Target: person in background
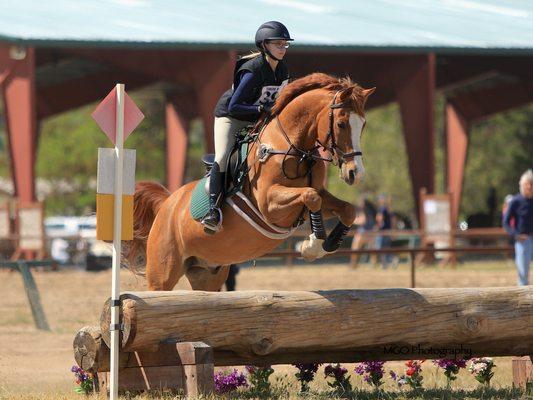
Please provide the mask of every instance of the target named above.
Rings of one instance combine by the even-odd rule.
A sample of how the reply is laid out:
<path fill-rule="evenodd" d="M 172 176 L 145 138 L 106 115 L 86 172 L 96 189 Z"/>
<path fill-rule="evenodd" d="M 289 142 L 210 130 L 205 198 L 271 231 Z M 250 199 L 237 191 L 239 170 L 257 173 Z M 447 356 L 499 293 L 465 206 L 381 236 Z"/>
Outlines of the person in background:
<path fill-rule="evenodd" d="M 514 196 L 509 203 L 508 208 L 504 216 L 503 221 L 504 228 L 515 241 L 515 259 L 518 275 L 518 284 L 524 286 L 529 284 L 529 272 L 533 249 L 533 171 L 529 169 L 520 177 L 519 186 L 520 193 Z M 514 219 L 514 227 L 512 222 Z"/>
<path fill-rule="evenodd" d="M 378 208 L 376 216 L 376 224 L 374 229 L 380 231 L 385 231 L 391 229 L 391 214 L 387 203 L 387 196 L 383 194 L 378 197 Z M 387 235 L 376 235 L 375 245 L 376 249 L 378 249 L 390 247 L 391 243 L 391 237 Z M 379 258 L 380 258 L 383 269 L 386 269 L 391 262 L 392 258 L 391 254 L 381 254 Z"/>
<path fill-rule="evenodd" d="M 371 236 L 367 235 L 366 233 L 373 230 L 376 222 L 375 220 L 377 211 L 375 207 L 369 199 L 365 196 L 363 196 L 357 207 L 358 209 L 357 216 L 354 222 L 355 225 L 357 225 L 357 229 L 352 241 L 351 248 L 353 250 L 358 250 L 364 248 L 366 245 L 371 243 Z M 356 268 L 359 261 L 360 255 L 352 254 L 351 257 L 351 267 Z"/>
<path fill-rule="evenodd" d="M 504 201 L 502 208 L 502 221 L 508 209 L 509 205 L 512 200 L 514 196 L 515 195 L 509 194 L 505 196 Z M 513 222 L 514 224 L 514 221 Z"/>
<path fill-rule="evenodd" d="M 509 205 L 514 196 L 511 194 L 509 194 L 505 196 L 503 205 L 502 206 L 502 212 L 501 216 L 502 226 L 504 226 L 504 219 L 509 207 Z M 509 245 L 514 246 L 514 238 L 510 235 L 508 241 Z M 515 224 L 514 218 L 513 218 L 509 221 L 509 225 L 513 228 L 514 228 Z"/>
<path fill-rule="evenodd" d="M 236 264 L 231 264 L 229 273 L 225 283 L 226 289 L 226 291 L 235 291 L 236 289 L 236 275 L 238 274 L 239 270 L 239 266 Z"/>

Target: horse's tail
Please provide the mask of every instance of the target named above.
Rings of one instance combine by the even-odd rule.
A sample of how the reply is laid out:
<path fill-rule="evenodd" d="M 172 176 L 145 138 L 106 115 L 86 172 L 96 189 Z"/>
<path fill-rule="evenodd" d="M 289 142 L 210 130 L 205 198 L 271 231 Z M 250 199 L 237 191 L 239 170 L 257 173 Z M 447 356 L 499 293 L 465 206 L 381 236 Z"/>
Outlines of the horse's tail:
<path fill-rule="evenodd" d="M 134 214 L 133 218 L 134 222 L 134 233 L 133 241 L 129 242 L 124 247 L 124 255 L 128 263 L 128 267 L 137 275 L 144 275 L 146 263 L 146 247 L 148 236 L 156 216 L 163 202 L 170 196 L 170 192 L 163 186 L 156 182 L 142 181 L 136 183 L 134 198 Z"/>

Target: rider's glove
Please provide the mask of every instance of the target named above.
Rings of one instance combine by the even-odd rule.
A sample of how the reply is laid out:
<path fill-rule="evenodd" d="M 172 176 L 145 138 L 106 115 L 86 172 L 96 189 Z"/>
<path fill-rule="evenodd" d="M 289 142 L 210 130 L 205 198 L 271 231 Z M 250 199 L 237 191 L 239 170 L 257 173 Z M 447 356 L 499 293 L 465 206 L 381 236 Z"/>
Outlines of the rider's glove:
<path fill-rule="evenodd" d="M 259 114 L 264 113 L 269 116 L 271 115 L 271 106 L 266 104 L 262 105 L 259 105 L 258 108 Z"/>

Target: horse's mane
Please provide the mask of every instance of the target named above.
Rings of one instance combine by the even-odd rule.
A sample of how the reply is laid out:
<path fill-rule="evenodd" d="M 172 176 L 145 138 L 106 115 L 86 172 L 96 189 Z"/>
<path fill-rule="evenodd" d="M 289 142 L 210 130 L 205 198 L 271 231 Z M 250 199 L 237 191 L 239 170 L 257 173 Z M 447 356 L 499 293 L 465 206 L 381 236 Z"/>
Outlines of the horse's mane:
<path fill-rule="evenodd" d="M 277 115 L 294 99 L 304 93 L 312 90 L 321 88 L 333 92 L 351 89 L 350 101 L 351 99 L 353 107 L 359 114 L 363 112 L 365 97 L 362 92 L 363 88 L 352 81 L 349 77 L 339 78 L 322 73 L 314 73 L 298 79 L 285 86 L 280 93 L 272 110 L 272 115 Z"/>

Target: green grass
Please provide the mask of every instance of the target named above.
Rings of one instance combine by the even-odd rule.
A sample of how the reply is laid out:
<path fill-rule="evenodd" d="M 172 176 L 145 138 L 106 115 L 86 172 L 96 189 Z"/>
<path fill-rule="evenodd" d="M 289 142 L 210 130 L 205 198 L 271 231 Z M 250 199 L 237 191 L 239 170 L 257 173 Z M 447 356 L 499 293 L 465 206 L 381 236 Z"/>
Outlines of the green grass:
<path fill-rule="evenodd" d="M 247 399 L 281 400 L 285 399 L 320 400 L 333 399 L 370 400 L 390 400 L 394 399 L 403 400 L 445 400 L 449 399 L 460 400 L 483 400 L 496 399 L 522 400 L 533 399 L 532 395 L 527 397 L 521 389 L 478 389 L 469 391 L 461 390 L 448 391 L 444 389 L 431 389 L 415 391 L 392 392 L 356 390 L 344 395 L 337 395 L 331 391 L 313 392 L 303 395 L 297 393 L 293 391 L 288 391 L 283 388 L 275 388 L 269 395 L 258 395 L 250 391 L 240 391 L 223 395 L 201 396 L 197 399 L 205 400 L 226 399 L 230 400 Z M 78 400 L 82 399 L 91 400 L 103 400 L 108 398 L 103 394 L 84 396 L 75 393 L 69 394 L 20 394 L 12 395 L 0 393 L 0 400 Z M 166 392 L 151 394 L 128 394 L 119 396 L 123 400 L 182 400 L 186 398 L 182 395 Z"/>

